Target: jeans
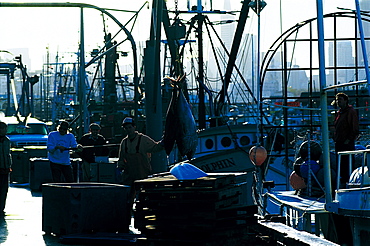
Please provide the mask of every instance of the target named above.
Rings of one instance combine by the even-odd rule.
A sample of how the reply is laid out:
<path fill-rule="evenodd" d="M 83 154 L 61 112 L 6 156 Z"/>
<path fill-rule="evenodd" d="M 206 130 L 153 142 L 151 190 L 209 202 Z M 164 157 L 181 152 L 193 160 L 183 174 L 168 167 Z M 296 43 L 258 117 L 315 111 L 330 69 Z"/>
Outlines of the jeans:
<path fill-rule="evenodd" d="M 53 182 L 57 183 L 61 183 L 65 182 L 70 183 L 74 182 L 72 165 L 63 165 L 51 162 L 50 163 L 51 170 L 53 181 Z"/>

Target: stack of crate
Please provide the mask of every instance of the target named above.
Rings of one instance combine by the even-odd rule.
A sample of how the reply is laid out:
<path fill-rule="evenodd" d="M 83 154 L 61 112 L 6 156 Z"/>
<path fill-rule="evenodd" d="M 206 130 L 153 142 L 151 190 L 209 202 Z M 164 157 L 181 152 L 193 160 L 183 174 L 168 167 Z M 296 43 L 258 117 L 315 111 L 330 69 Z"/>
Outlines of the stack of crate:
<path fill-rule="evenodd" d="M 257 223 L 257 206 L 247 206 L 246 194 L 248 189 L 251 189 L 251 185 L 245 182 L 247 173 L 216 173 L 210 174 L 206 177 L 200 178 L 193 180 L 178 180 L 172 175 L 168 173 L 163 173 L 162 175 L 135 182 L 135 187 L 138 194 L 134 216 L 135 221 L 134 226 L 144 234 L 147 240 L 159 240 L 162 244 L 166 241 L 191 242 L 199 242 L 214 240 L 231 236 L 241 227 Z"/>

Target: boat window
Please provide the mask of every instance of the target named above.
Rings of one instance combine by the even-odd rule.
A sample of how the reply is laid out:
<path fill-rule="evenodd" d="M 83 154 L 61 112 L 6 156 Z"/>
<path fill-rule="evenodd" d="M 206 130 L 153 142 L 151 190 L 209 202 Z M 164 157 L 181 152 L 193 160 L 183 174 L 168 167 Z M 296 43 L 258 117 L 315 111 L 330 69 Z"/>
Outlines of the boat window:
<path fill-rule="evenodd" d="M 208 139 L 205 141 L 205 145 L 207 149 L 212 149 L 214 145 L 214 141 L 212 139 Z"/>
<path fill-rule="evenodd" d="M 247 136 L 242 136 L 239 141 L 240 141 L 240 145 L 243 146 L 249 145 L 250 143 L 251 142 L 249 137 Z"/>
<path fill-rule="evenodd" d="M 230 138 L 228 137 L 224 137 L 221 139 L 221 143 L 223 147 L 229 147 L 230 146 L 232 142 Z"/>

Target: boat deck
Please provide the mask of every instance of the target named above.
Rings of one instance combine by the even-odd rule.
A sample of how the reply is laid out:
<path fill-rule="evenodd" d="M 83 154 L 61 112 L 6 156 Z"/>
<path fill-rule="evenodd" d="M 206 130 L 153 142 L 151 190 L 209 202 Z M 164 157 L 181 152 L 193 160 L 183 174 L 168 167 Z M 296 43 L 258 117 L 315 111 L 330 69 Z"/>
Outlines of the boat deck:
<path fill-rule="evenodd" d="M 315 223 L 313 229 L 312 222 L 320 220 L 322 214 L 329 214 L 329 212 L 325 210 L 325 202 L 324 198 L 310 197 L 302 197 L 295 194 L 295 191 L 278 191 L 266 193 L 267 199 L 276 206 L 278 206 L 280 211 L 279 214 L 287 217 L 287 224 L 298 230 L 302 230 L 320 235 L 319 224 L 321 223 Z"/>

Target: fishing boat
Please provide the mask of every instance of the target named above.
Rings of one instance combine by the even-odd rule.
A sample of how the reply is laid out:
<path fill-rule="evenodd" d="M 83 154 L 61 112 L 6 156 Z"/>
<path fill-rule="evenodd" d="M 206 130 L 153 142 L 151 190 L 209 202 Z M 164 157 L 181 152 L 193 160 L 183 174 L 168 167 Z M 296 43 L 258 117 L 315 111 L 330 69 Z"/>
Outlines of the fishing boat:
<path fill-rule="evenodd" d="M 321 180 L 318 174 L 311 173 L 304 182 L 292 173 L 289 182 L 295 190 L 285 191 L 276 191 L 270 190 L 265 193 L 267 213 L 276 213 L 285 217 L 288 224 L 299 230 L 305 230 L 318 235 L 323 234 L 327 239 L 337 243 L 351 245 L 366 245 L 369 239 L 368 217 L 367 184 L 366 155 L 368 151 L 364 148 L 354 151 L 341 152 L 332 160 L 330 151 L 334 147 L 329 137 L 330 111 L 334 111 L 332 102 L 336 93 L 343 92 L 351 96 L 351 103 L 359 111 L 360 122 L 364 121 L 368 118 L 367 109 L 368 85 L 368 68 L 366 52 L 366 43 L 362 25 L 368 24 L 369 20 L 368 13 L 361 11 L 357 0 L 356 3 L 356 10 L 344 10 L 340 12 L 326 14 L 322 14 L 322 6 L 318 5 L 318 17 L 301 22 L 284 33 L 271 48 L 271 54 L 265 55 L 264 64 L 269 64 L 279 50 L 283 49 L 285 62 L 281 62 L 282 83 L 284 84 L 281 99 L 285 102 L 275 107 L 280 107 L 285 119 L 288 119 L 288 111 L 296 113 L 297 109 L 303 116 L 305 111 L 309 112 L 309 123 L 318 114 L 322 115 L 321 119 L 314 124 L 284 125 L 280 126 L 286 133 L 291 127 L 311 133 L 319 132 L 320 134 L 306 134 L 308 140 L 318 141 L 322 147 L 322 166 Z M 312 71 L 316 69 L 320 70 L 318 81 L 322 84 L 316 85 L 313 77 L 308 78 L 307 86 L 309 90 L 300 97 L 286 97 L 289 84 L 292 85 L 289 74 L 302 70 Z M 288 61 L 295 56 L 287 48 L 290 42 L 298 46 L 300 41 L 310 43 L 309 54 L 311 67 L 289 67 Z M 340 159 L 345 155 L 360 157 L 360 161 L 352 163 L 354 172 L 350 181 L 345 189 L 339 187 Z M 331 23 L 335 23 L 347 20 L 353 23 L 355 36 L 340 34 L 338 26 L 334 25 L 334 34 L 333 38 L 324 37 L 324 23 L 328 23 L 330 19 L 336 19 Z M 342 58 L 337 56 L 346 45 L 357 47 L 358 54 L 348 56 L 354 57 L 354 61 L 346 66 Z M 367 124 L 360 123 L 361 136 L 358 140 L 357 145 L 362 147 L 367 145 Z M 329 57 L 334 57 L 326 67 L 324 60 L 325 54 L 324 43 L 329 43 Z M 345 80 L 344 71 L 351 71 L 355 76 L 355 82 Z M 274 69 L 264 65 L 262 77 L 266 78 Z M 293 99 L 299 103 L 301 109 L 289 107 L 288 99 Z M 297 36 L 302 34 L 305 26 L 310 26 L 307 36 Z M 312 189 L 314 182 L 320 191 L 318 196 Z M 319 47 L 319 57 L 312 59 L 317 51 L 312 48 Z M 317 37 L 312 38 L 312 34 L 318 25 Z M 342 231 L 328 231 L 327 228 L 338 228 Z M 317 25 L 306 25 L 318 21 Z M 340 79 L 344 79 L 345 83 L 340 83 Z M 321 89 L 315 91 L 314 86 Z M 325 75 L 331 73 L 334 77 Z M 325 30 L 330 29 L 325 25 Z M 294 49 L 294 53 L 300 51 Z M 335 190 L 335 196 L 331 193 Z M 341 218 L 339 223 L 337 218 Z"/>

